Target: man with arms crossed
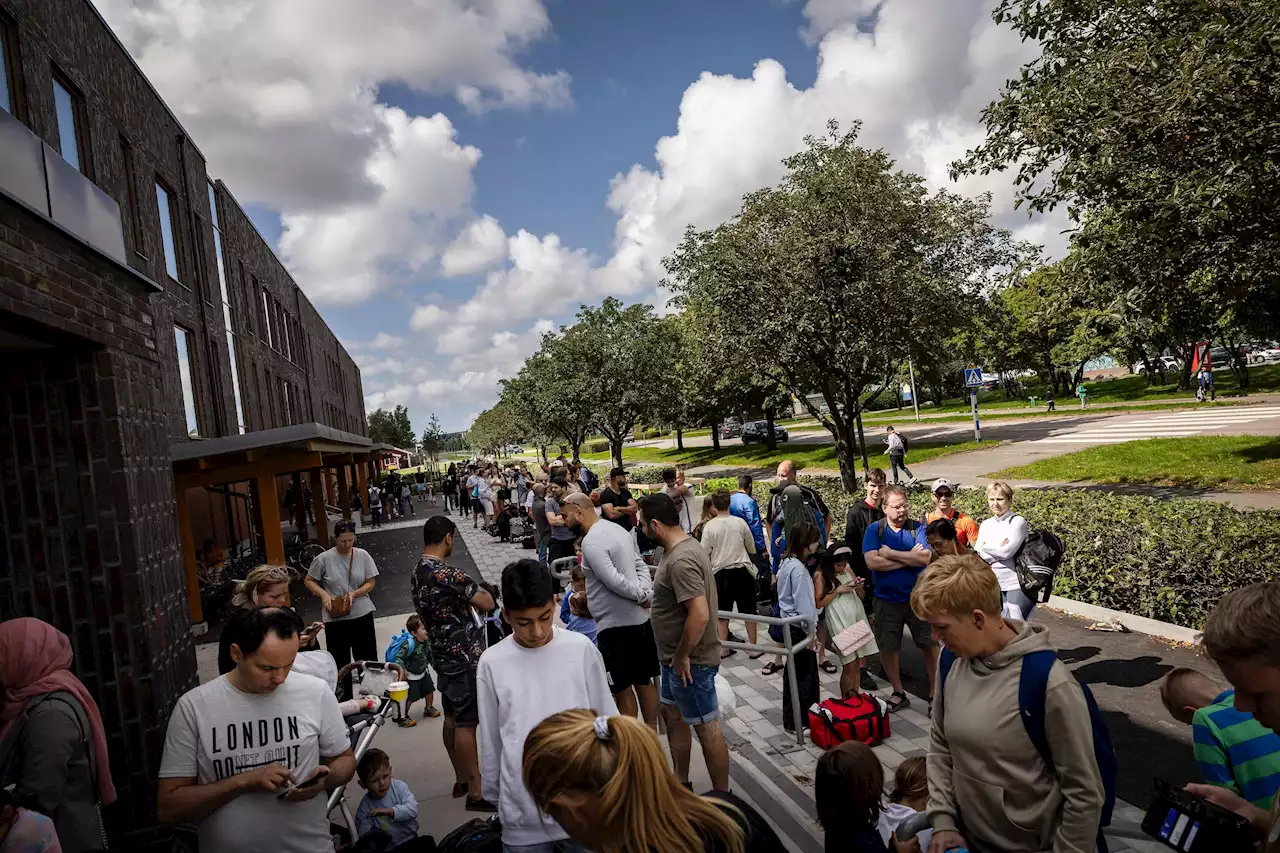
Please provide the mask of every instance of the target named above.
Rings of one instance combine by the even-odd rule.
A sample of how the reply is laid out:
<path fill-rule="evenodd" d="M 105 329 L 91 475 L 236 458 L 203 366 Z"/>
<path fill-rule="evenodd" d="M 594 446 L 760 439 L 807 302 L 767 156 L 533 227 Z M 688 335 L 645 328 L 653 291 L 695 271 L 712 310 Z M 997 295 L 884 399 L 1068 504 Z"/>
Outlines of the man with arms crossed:
<path fill-rule="evenodd" d="M 717 609 L 716 581 L 706 552 L 700 543 L 683 532 L 675 503 L 665 494 L 643 496 L 640 502 L 640 518 L 648 537 L 665 550 L 655 577 L 652 621 L 661 669 L 661 700 L 676 777 L 688 788 L 692 742 L 691 725 L 696 732 L 715 791 L 729 791 L 729 755 L 720 722 L 715 680 L 721 658 L 715 616 Z M 750 534 L 738 519 L 746 537 Z"/>
<path fill-rule="evenodd" d="M 653 585 L 648 566 L 642 560 L 630 533 L 618 525 L 599 518 L 590 497 L 576 493 L 565 496 L 561 509 L 568 529 L 581 536 L 583 567 L 586 571 L 588 607 L 597 624 L 597 643 L 620 714 L 643 717 L 645 722 L 657 729 L 658 693 L 651 680 L 659 674 L 657 650 L 649 609 L 653 599 Z"/>
<path fill-rule="evenodd" d="M 916 580 L 932 556 L 926 538 L 926 527 L 907 518 L 909 510 L 905 489 L 897 485 L 885 487 L 885 518 L 866 528 L 862 546 L 866 565 L 873 573 L 875 585 L 874 614 L 875 639 L 880 649 L 882 664 L 893 691 L 888 701 L 889 712 L 909 707 L 910 701 L 903 689 L 900 666 L 900 653 L 904 627 L 910 627 L 913 639 L 923 654 L 930 686 L 934 682 L 937 660 L 937 651 L 930 626 L 913 612 L 909 602 Z"/>
<path fill-rule="evenodd" d="M 356 771 L 345 724 L 333 692 L 321 679 L 291 672 L 303 623 L 292 610 L 271 607 L 237 611 L 225 629 L 232 634 L 231 654 L 237 668 L 188 692 L 179 699 L 169 723 L 159 776 L 157 811 L 162 824 L 198 822 L 201 853 L 309 853 L 332 846 L 326 813 L 326 793 L 346 785 Z"/>

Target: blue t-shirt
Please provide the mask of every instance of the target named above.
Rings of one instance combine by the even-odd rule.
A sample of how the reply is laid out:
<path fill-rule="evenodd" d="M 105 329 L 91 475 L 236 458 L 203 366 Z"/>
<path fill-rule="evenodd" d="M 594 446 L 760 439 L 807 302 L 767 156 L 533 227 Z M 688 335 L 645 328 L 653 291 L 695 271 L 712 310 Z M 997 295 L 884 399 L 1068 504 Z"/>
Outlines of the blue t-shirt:
<path fill-rule="evenodd" d="M 907 525 L 915 523 L 915 529 L 913 533 L 905 527 L 897 532 L 885 521 L 882 530 L 880 521 L 870 525 L 864 534 L 862 548 L 864 553 L 876 551 L 884 544 L 897 551 L 910 551 L 917 544 L 928 548 L 925 525 L 908 520 Z M 874 596 L 888 602 L 903 603 L 908 602 L 915 583 L 924 567 L 906 567 L 889 572 L 873 571 Z"/>

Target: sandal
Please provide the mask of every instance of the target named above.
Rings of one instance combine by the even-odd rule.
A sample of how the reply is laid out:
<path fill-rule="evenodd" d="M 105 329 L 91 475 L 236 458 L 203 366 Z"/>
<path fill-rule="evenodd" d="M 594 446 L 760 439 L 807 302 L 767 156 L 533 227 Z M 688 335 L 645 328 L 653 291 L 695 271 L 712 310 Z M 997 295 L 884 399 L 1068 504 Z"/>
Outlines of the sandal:
<path fill-rule="evenodd" d="M 397 725 L 406 728 L 415 727 L 418 723 L 411 718 L 407 717 L 396 720 Z"/>
<path fill-rule="evenodd" d="M 753 660 L 757 660 L 761 658 L 766 653 L 762 652 L 755 652 L 749 654 L 749 658 Z"/>
<path fill-rule="evenodd" d="M 896 691 L 892 693 L 887 701 L 887 712 L 894 713 L 910 706 L 910 699 L 904 692 Z"/>
<path fill-rule="evenodd" d="M 722 660 L 727 658 L 735 654 L 737 650 L 731 649 L 722 649 L 720 656 Z"/>
<path fill-rule="evenodd" d="M 823 661 L 820 665 L 821 670 L 829 674 L 834 674 L 839 671 L 837 666 L 833 662 L 829 661 Z"/>
<path fill-rule="evenodd" d="M 783 671 L 784 667 L 783 665 L 771 661 L 761 670 L 762 674 L 768 676 Z"/>

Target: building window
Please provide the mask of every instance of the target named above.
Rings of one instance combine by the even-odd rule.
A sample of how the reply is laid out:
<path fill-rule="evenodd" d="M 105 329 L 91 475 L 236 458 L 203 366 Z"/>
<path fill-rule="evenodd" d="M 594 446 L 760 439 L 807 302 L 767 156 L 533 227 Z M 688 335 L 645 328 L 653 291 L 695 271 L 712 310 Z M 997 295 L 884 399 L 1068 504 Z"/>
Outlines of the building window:
<path fill-rule="evenodd" d="M 292 391 L 290 383 L 283 377 L 281 377 L 282 389 L 282 396 L 284 411 L 285 425 L 291 425 L 293 422 L 293 408 Z"/>
<path fill-rule="evenodd" d="M 262 336 L 271 348 L 275 348 L 274 336 L 272 331 L 271 312 L 271 304 L 269 295 L 265 288 L 261 291 L 262 313 Z"/>
<path fill-rule="evenodd" d="M 17 109 L 18 97 L 17 93 L 18 65 L 16 61 L 16 50 L 13 45 L 13 41 L 9 27 L 4 20 L 0 18 L 0 108 L 13 115 L 17 115 Z"/>
<path fill-rule="evenodd" d="M 193 375 L 194 360 L 191 345 L 191 333 L 180 326 L 175 326 L 176 346 L 186 425 L 189 437 L 199 437 L 199 431 Z"/>
<path fill-rule="evenodd" d="M 128 209 L 128 220 L 133 239 L 133 252 L 144 259 L 147 255 L 143 251 L 143 233 L 137 196 L 137 182 L 134 163 L 135 153 L 132 145 L 126 137 L 121 135 L 120 140 L 124 179 L 126 186 L 126 201 Z"/>
<path fill-rule="evenodd" d="M 236 352 L 235 338 L 233 333 L 231 304 L 227 284 L 227 275 L 217 209 L 217 200 L 213 183 L 208 183 L 209 199 L 221 303 L 224 322 L 236 413 L 236 430 L 238 434 L 244 434 L 246 430 Z"/>
<path fill-rule="evenodd" d="M 209 181 L 208 187 L 211 221 L 215 229 L 220 229 L 220 221 L 218 215 L 217 201 L 215 188 L 213 183 Z"/>
<path fill-rule="evenodd" d="M 175 235 L 176 227 L 170 204 L 170 195 L 168 191 L 161 183 L 157 182 L 156 187 L 157 204 L 162 236 L 162 244 L 166 271 L 169 277 L 175 281 L 180 282 L 178 270 Z"/>
<path fill-rule="evenodd" d="M 79 96 L 73 93 L 70 87 L 55 75 L 53 82 L 61 157 L 82 173 L 87 174 L 85 166 L 88 158 L 84 156 L 85 133 L 83 111 L 83 104 Z"/>

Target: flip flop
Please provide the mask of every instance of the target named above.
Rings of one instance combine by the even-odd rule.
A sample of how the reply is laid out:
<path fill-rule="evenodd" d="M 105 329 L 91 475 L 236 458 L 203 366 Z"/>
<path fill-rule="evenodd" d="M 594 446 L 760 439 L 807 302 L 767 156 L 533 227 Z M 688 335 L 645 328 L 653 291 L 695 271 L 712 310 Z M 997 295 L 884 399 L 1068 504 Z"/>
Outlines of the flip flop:
<path fill-rule="evenodd" d="M 720 656 L 722 660 L 727 658 L 735 654 L 737 650 L 731 649 L 726 649 L 721 651 L 721 655 Z"/>
<path fill-rule="evenodd" d="M 784 670 L 783 665 L 771 661 L 761 670 L 762 674 L 767 676 L 775 674 Z"/>
<path fill-rule="evenodd" d="M 749 658 L 753 660 L 757 660 L 761 658 L 766 653 L 762 652 L 755 652 L 749 654 Z"/>
<path fill-rule="evenodd" d="M 823 671 L 829 674 L 833 674 L 839 671 L 837 666 L 832 661 L 823 661 L 820 666 Z"/>

